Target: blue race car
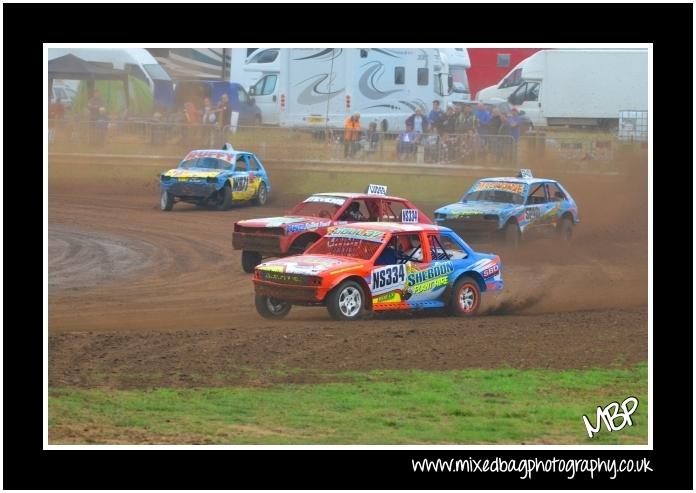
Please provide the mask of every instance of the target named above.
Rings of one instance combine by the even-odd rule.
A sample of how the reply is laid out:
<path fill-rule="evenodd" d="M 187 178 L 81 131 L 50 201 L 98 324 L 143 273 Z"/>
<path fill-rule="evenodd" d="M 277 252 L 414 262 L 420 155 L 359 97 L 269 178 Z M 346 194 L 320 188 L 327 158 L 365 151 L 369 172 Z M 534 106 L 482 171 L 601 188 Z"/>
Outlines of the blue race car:
<path fill-rule="evenodd" d="M 521 170 L 517 177 L 507 177 L 487 178 L 476 181 L 459 202 L 441 207 L 434 212 L 434 218 L 437 224 L 451 228 L 461 235 L 467 241 L 475 242 L 479 241 L 504 240 L 509 246 L 516 247 L 521 238 L 546 237 L 557 237 L 569 242 L 572 237 L 574 226 L 579 223 L 578 207 L 568 191 L 556 180 L 534 178 L 529 170 Z"/>
<path fill-rule="evenodd" d="M 182 160 L 178 167 L 160 174 L 160 185 L 161 193 L 160 208 L 164 211 L 170 211 L 176 201 L 194 203 L 198 205 L 214 205 L 220 210 L 228 210 L 234 202 L 251 201 L 259 205 L 265 205 L 271 188 L 267 173 L 258 157 L 254 153 L 234 150 L 230 144 L 226 144 L 222 150 L 193 150 Z"/>

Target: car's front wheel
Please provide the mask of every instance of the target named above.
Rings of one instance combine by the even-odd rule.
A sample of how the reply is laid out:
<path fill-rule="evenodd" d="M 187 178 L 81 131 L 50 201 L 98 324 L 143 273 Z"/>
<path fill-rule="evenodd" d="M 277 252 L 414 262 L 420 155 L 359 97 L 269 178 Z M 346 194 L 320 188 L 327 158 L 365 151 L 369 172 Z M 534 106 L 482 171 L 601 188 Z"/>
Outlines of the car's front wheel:
<path fill-rule="evenodd" d="M 332 318 L 336 320 L 349 321 L 358 319 L 362 313 L 364 304 L 364 293 L 362 288 L 356 281 L 345 281 L 327 295 L 327 309 Z"/>
<path fill-rule="evenodd" d="M 519 246 L 520 237 L 520 233 L 519 228 L 517 224 L 513 222 L 509 222 L 506 226 L 504 232 L 504 239 L 506 246 L 515 249 Z"/>
<path fill-rule="evenodd" d="M 268 194 L 266 185 L 262 182 L 259 187 L 256 198 L 252 201 L 257 205 L 262 206 L 266 204 L 268 198 Z"/>
<path fill-rule="evenodd" d="M 243 270 L 247 273 L 253 273 L 256 266 L 261 263 L 262 257 L 259 252 L 252 251 L 248 251 L 244 250 L 241 256 L 241 262 Z"/>
<path fill-rule="evenodd" d="M 223 210 L 221 211 L 229 210 L 232 206 L 232 190 L 230 185 L 228 181 L 225 185 L 221 191 L 222 196 L 220 198 L 217 206 L 218 210 Z"/>
<path fill-rule="evenodd" d="M 481 294 L 480 289 L 476 280 L 468 276 L 459 279 L 455 284 L 450 302 L 449 309 L 450 313 L 457 316 L 470 316 L 475 315 L 479 308 L 481 299 Z"/>
<path fill-rule="evenodd" d="M 255 305 L 258 313 L 263 317 L 269 319 L 277 319 L 285 317 L 289 312 L 291 308 L 291 304 L 287 302 L 263 295 L 255 295 Z"/>
<path fill-rule="evenodd" d="M 173 207 L 174 203 L 174 197 L 165 189 L 161 189 L 161 195 L 160 206 L 161 210 L 166 211 L 171 211 Z"/>

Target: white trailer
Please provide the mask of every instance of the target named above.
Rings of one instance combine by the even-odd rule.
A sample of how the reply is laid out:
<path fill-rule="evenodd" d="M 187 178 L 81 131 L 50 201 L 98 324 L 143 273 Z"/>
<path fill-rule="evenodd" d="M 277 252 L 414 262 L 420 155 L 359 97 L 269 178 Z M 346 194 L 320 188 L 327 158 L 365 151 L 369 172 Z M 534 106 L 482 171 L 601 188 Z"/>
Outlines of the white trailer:
<path fill-rule="evenodd" d="M 343 49 L 299 48 L 285 49 L 271 48 L 254 52 L 245 63 L 245 70 L 259 75 L 259 80 L 249 90 L 262 112 L 264 123 L 293 127 L 307 127 L 342 128 L 346 117 L 356 111 L 361 113 L 364 127 L 371 121 L 378 121 L 380 130 L 401 130 L 405 120 L 418 106 L 427 114 L 434 99 L 440 100 L 443 106 L 450 102 L 462 102 L 470 100 L 466 70 L 470 65 L 468 54 L 465 49 L 384 49 L 380 48 L 364 49 L 351 48 Z"/>
<path fill-rule="evenodd" d="M 647 50 L 629 49 L 594 50 L 590 49 L 541 50 L 520 63 L 496 85 L 481 90 L 476 97 L 481 101 L 504 99 L 522 110 L 535 126 L 578 125 L 613 127 L 618 126 L 619 112 L 625 110 L 646 111 L 648 103 L 648 63 Z"/>

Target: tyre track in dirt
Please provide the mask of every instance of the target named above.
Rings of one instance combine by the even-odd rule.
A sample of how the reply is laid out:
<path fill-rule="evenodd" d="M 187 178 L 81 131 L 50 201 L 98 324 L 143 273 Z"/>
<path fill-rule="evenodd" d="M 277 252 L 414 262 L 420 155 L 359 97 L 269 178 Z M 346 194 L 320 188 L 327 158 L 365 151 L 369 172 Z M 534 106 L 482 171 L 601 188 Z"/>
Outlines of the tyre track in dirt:
<path fill-rule="evenodd" d="M 276 196 L 264 209 L 245 205 L 226 212 L 204 210 L 182 203 L 169 213 L 160 212 L 151 186 L 93 183 L 79 187 L 49 182 L 49 384 L 53 386 L 93 386 L 124 387 L 257 384 L 261 372 L 263 382 L 324 378 L 320 372 L 352 370 L 420 368 L 434 370 L 500 366 L 568 368 L 633 364 L 647 359 L 647 222 L 640 211 L 646 196 L 641 186 L 616 191 L 618 180 L 604 185 L 585 179 L 563 182 L 581 205 L 582 221 L 575 243 L 566 251 L 549 242 L 536 243 L 503 257 L 506 291 L 483 298 L 485 316 L 470 320 L 454 319 L 436 314 L 379 316 L 347 325 L 329 320 L 325 309 L 294 307 L 287 319 L 278 322 L 261 319 L 254 310 L 252 282 L 241 269 L 239 254 L 231 249 L 231 225 L 238 219 L 283 214 L 295 198 Z M 319 372 L 311 376 L 265 374 L 271 369 L 302 368 Z M 597 202 L 609 189 L 622 194 L 623 202 Z M 428 211 L 441 204 L 420 204 Z"/>

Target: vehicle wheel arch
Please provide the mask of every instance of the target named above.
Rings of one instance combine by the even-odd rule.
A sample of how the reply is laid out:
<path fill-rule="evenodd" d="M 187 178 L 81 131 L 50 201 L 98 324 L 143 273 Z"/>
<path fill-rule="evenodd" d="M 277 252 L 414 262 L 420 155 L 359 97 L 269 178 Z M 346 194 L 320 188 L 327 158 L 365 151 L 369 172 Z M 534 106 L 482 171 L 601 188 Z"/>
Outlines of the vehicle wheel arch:
<path fill-rule="evenodd" d="M 321 238 L 321 235 L 315 232 L 305 232 L 300 235 L 294 239 L 290 245 L 289 250 L 293 250 L 300 247 L 305 245 L 311 242 L 315 242 Z"/>
<path fill-rule="evenodd" d="M 470 277 L 474 279 L 477 283 L 481 292 L 482 293 L 486 291 L 486 285 L 484 280 L 481 274 L 476 271 L 470 270 L 462 270 L 461 272 L 457 273 L 456 277 L 452 277 L 452 281 L 448 287 L 449 291 L 448 296 L 451 296 L 452 287 L 463 277 Z"/>
<path fill-rule="evenodd" d="M 324 298 L 324 302 L 328 296 L 328 293 L 334 290 L 346 281 L 353 281 L 358 283 L 362 288 L 365 296 L 364 307 L 367 310 L 372 310 L 372 297 L 370 288 L 365 279 L 358 275 L 349 273 L 346 274 L 338 278 L 333 287 L 328 291 L 326 297 Z"/>

